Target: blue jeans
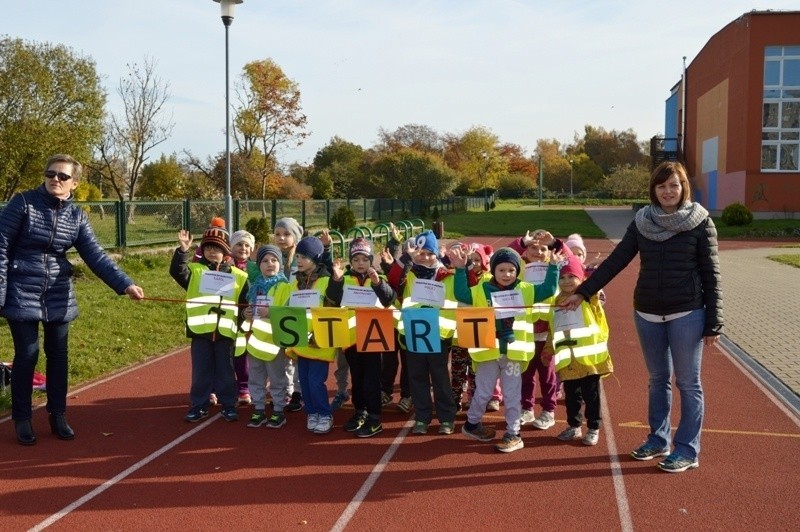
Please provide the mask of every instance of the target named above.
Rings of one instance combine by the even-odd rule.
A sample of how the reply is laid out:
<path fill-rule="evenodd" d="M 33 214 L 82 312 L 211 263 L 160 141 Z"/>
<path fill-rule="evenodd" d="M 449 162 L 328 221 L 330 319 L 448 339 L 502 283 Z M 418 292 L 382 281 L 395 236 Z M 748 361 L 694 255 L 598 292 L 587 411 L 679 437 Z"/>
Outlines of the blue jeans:
<path fill-rule="evenodd" d="M 12 419 L 17 420 L 29 420 L 32 416 L 32 384 L 34 371 L 39 357 L 39 321 L 8 321 L 15 352 L 11 380 L 12 402 Z M 66 412 L 66 400 L 68 384 L 68 344 L 69 322 L 59 322 L 57 323 L 42 323 L 44 340 L 43 345 L 46 358 L 46 374 L 47 412 L 59 414 Z"/>
<path fill-rule="evenodd" d="M 329 370 L 329 363 L 321 360 L 298 357 L 297 359 L 300 384 L 302 390 L 305 410 L 307 414 L 316 414 L 322 416 L 332 416 L 332 412 L 328 396 L 328 392 L 326 382 Z"/>
<path fill-rule="evenodd" d="M 705 309 L 698 309 L 683 317 L 665 322 L 647 322 L 634 311 L 634 319 L 644 358 L 649 374 L 649 393 L 648 420 L 650 428 L 648 443 L 659 448 L 667 449 L 673 439 L 675 454 L 691 459 L 697 458 L 700 450 L 700 435 L 704 412 L 704 401 L 701 380 L 701 368 L 703 345 L 702 335 L 705 322 Z M 675 435 L 671 439 L 670 416 L 672 400 L 671 380 L 673 372 L 681 401 L 680 421 Z"/>

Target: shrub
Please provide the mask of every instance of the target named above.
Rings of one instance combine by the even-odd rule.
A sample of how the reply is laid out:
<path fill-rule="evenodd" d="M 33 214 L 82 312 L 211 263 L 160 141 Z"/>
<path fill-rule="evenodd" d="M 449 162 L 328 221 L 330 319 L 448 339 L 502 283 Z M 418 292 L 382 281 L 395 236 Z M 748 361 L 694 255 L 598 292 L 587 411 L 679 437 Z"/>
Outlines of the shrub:
<path fill-rule="evenodd" d="M 356 227 L 356 217 L 352 210 L 345 206 L 341 206 L 332 215 L 329 222 L 330 228 L 338 231 L 343 234 L 346 234 L 352 228 Z"/>
<path fill-rule="evenodd" d="M 750 210 L 744 205 L 741 203 L 737 202 L 727 206 L 722 213 L 721 218 L 724 223 L 729 226 L 746 226 L 751 224 L 753 220 L 753 216 Z"/>
<path fill-rule="evenodd" d="M 266 218 L 260 217 L 261 218 L 253 217 L 246 222 L 245 229 L 253 235 L 257 244 L 264 245 L 269 243 L 271 233 L 269 221 Z"/>

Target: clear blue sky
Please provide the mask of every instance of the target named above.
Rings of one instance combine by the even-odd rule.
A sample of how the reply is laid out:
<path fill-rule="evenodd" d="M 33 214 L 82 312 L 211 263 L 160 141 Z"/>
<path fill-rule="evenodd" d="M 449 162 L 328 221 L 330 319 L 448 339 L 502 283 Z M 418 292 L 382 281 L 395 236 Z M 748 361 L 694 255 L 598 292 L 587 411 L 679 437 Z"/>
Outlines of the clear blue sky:
<path fill-rule="evenodd" d="M 299 85 L 311 135 L 300 148 L 282 151 L 280 161 L 307 163 L 335 135 L 368 148 L 376 142 L 379 127 L 389 130 L 411 123 L 426 125 L 441 133 L 459 134 L 473 126 L 486 126 L 504 142 L 520 144 L 530 155 L 537 138 L 552 138 L 568 143 L 586 124 L 620 130 L 632 128 L 642 141 L 663 131 L 664 103 L 672 86 L 680 79 L 683 55 L 689 64 L 713 34 L 750 9 L 800 10 L 797 1 L 688 0 L 662 1 L 598 0 L 247 0 L 238 6 L 230 34 L 230 68 L 232 85 L 245 63 L 270 57 Z M 218 5 L 211 0 L 33 0 L 3 3 L 0 34 L 34 41 L 60 43 L 94 59 L 109 94 L 110 110 L 119 109 L 116 87 L 129 62 L 141 63 L 146 55 L 157 59 L 157 74 L 171 84 L 168 108 L 176 124 L 172 136 L 153 156 L 188 149 L 202 158 L 225 150 L 224 33 Z"/>

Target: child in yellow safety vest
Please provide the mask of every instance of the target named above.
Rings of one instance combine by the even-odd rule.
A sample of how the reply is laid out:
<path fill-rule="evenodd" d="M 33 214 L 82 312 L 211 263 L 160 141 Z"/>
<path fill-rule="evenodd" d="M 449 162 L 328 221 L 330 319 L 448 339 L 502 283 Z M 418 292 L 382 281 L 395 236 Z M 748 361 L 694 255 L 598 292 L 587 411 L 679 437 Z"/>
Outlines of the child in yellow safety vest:
<path fill-rule="evenodd" d="M 406 333 L 402 319 L 398 324 L 398 336 L 407 364 L 411 397 L 415 413 L 415 423 L 411 433 L 421 435 L 427 433 L 432 418 L 434 402 L 436 414 L 440 423 L 439 434 L 448 435 L 453 433 L 457 406 L 453 397 L 448 366 L 448 355 L 455 331 L 455 309 L 457 302 L 453 293 L 454 273 L 440 262 L 438 242 L 432 231 L 426 230 L 416 236 L 412 242 L 407 242 L 399 259 L 393 264 L 387 277 L 391 286 L 402 300 L 402 309 L 436 306 L 415 300 L 415 287 L 420 279 L 426 281 L 434 288 L 444 293 L 444 303 L 440 311 L 439 326 L 440 352 L 421 352 L 412 350 L 419 348 L 407 343 Z M 432 402 L 431 391 L 434 398 Z"/>
<path fill-rule="evenodd" d="M 462 250 L 454 250 L 451 260 L 456 268 L 455 293 L 458 301 L 478 307 L 494 307 L 497 316 L 493 323 L 496 339 L 493 347 L 477 347 L 469 349 L 476 375 L 476 389 L 461 433 L 483 442 L 492 441 L 496 433 L 495 429 L 482 425 L 481 420 L 499 377 L 505 404 L 506 431 L 501 441 L 494 446 L 498 451 L 507 453 L 522 449 L 524 444 L 520 436 L 520 424 L 522 375 L 534 354 L 533 324 L 534 318 L 533 306 L 535 302 L 550 296 L 556 288 L 542 289 L 540 295 L 533 285 L 518 278 L 522 263 L 520 255 L 511 248 L 501 248 L 492 255 L 490 262 L 491 279 L 484 280 L 474 287 L 469 287 L 465 271 L 466 257 Z"/>
<path fill-rule="evenodd" d="M 326 384 L 330 363 L 335 361 L 336 349 L 317 346 L 312 335 L 306 346 L 296 346 L 287 349 L 287 354 L 297 360 L 297 370 L 303 395 L 304 408 L 307 414 L 307 430 L 317 434 L 326 434 L 333 428 L 333 415 Z M 302 295 L 315 299 L 312 306 L 331 306 L 325 295 L 330 277 L 330 271 L 323 262 L 324 246 L 319 238 L 311 236 L 303 238 L 298 244 L 295 253 L 297 268 L 294 279 L 290 283 L 291 292 L 289 306 L 295 306 L 291 298 Z"/>
<path fill-rule="evenodd" d="M 556 297 L 556 301 L 549 314 L 550 335 L 543 357 L 544 362 L 553 365 L 564 385 L 568 427 L 556 437 L 561 441 L 581 440 L 586 445 L 594 446 L 598 443 L 601 418 L 600 378 L 613 373 L 613 366 L 607 345 L 609 329 L 603 309 L 597 296 L 584 302 L 574 311 L 558 308 L 561 303 L 574 294 L 585 278 L 582 262 L 575 256 L 570 256 L 560 272 L 559 283 L 560 292 Z M 581 406 L 585 406 L 585 416 L 588 428 L 586 436 L 582 438 Z"/>
<path fill-rule="evenodd" d="M 374 259 L 372 243 L 364 238 L 355 238 L 351 243 L 349 249 L 349 267 L 345 270 L 341 261 L 334 261 L 332 276 L 328 286 L 327 297 L 334 305 L 381 307 L 390 307 L 396 298 L 395 292 L 384 279 L 380 277 L 373 265 Z M 381 398 L 382 352 L 359 352 L 355 343 L 355 313 L 351 310 L 350 319 L 351 345 L 344 350 L 351 374 L 353 404 L 356 412 L 344 426 L 345 430 L 363 438 L 374 436 L 382 431 L 381 416 L 382 403 Z M 371 287 L 371 292 L 362 289 Z"/>
<path fill-rule="evenodd" d="M 286 422 L 284 410 L 293 392 L 293 380 L 294 370 L 291 359 L 287 357 L 284 349 L 277 345 L 273 336 L 272 326 L 269 320 L 269 309 L 273 306 L 283 306 L 287 304 L 290 290 L 287 278 L 283 272 L 283 255 L 278 247 L 272 244 L 259 247 L 257 254 L 257 263 L 260 270 L 259 276 L 252 282 L 248 295 L 249 306 L 244 311 L 246 320 L 242 325 L 243 332 L 237 339 L 236 355 L 240 355 L 246 351 L 249 364 L 249 379 L 248 386 L 254 407 L 248 426 L 254 429 L 265 425 L 269 428 L 281 428 Z M 273 406 L 273 414 L 267 418 L 266 411 L 267 383 Z"/>
<path fill-rule="evenodd" d="M 175 250 L 170 267 L 170 274 L 187 292 L 186 316 L 186 334 L 191 340 L 191 355 L 192 375 L 190 395 L 190 409 L 184 420 L 195 423 L 208 416 L 209 398 L 211 391 L 215 391 L 222 405 L 222 417 L 227 421 L 235 421 L 239 418 L 236 409 L 236 387 L 233 363 L 234 345 L 241 320 L 239 309 L 246 306 L 249 287 L 246 273 L 231 265 L 228 237 L 224 222 L 221 218 L 214 218 L 210 226 L 204 231 L 202 241 L 202 258 L 196 262 L 190 262 L 193 253 L 190 249 L 193 239 L 189 231 L 181 230 L 178 235 L 179 247 Z"/>

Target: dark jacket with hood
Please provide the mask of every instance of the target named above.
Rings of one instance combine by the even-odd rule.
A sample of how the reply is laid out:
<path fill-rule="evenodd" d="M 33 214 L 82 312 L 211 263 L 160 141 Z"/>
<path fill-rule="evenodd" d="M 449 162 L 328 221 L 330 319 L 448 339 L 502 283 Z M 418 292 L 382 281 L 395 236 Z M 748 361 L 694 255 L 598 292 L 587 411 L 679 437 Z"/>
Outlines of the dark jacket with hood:
<path fill-rule="evenodd" d="M 124 294 L 125 290 L 134 283 L 104 251 L 98 242 L 85 212 L 72 201 L 73 197 L 61 199 L 51 195 L 42 184 L 38 189 L 23 192 L 14 196 L 0 214 L 0 314 L 10 320 L 17 321 L 68 322 L 79 316 L 72 278 L 73 268 L 65 254 L 73 246 L 90 270 L 118 294 Z"/>

